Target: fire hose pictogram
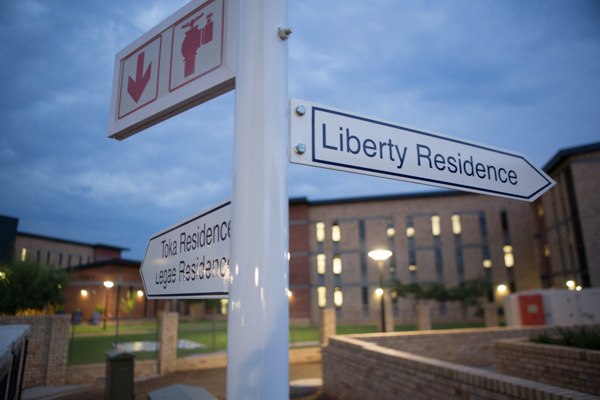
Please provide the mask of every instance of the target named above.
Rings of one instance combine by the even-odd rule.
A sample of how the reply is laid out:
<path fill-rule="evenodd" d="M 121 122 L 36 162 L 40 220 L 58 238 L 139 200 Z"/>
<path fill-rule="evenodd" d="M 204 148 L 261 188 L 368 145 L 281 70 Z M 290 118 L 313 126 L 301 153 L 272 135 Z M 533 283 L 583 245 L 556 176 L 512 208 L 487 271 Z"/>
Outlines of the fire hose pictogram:
<path fill-rule="evenodd" d="M 213 39 L 213 28 L 214 24 L 212 20 L 213 13 L 209 13 L 206 17 L 206 24 L 203 28 L 199 28 L 195 23 L 204 16 L 204 13 L 201 14 L 182 26 L 182 29 L 191 28 L 185 32 L 185 37 L 182 44 L 181 51 L 184 58 L 184 76 L 187 77 L 191 75 L 195 72 L 195 60 L 198 49 L 203 45 L 210 43 Z"/>

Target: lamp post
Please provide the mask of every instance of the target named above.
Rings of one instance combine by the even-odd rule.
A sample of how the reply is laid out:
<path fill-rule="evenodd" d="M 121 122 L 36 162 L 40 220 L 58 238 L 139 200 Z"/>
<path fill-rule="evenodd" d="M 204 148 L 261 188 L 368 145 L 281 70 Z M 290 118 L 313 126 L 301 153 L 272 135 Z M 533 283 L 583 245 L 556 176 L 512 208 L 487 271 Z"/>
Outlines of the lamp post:
<path fill-rule="evenodd" d="M 105 304 L 104 315 L 103 329 L 106 330 L 106 326 L 107 314 L 108 307 L 109 289 L 112 288 L 115 284 L 111 281 L 104 281 L 103 284 L 106 288 Z"/>
<path fill-rule="evenodd" d="M 368 256 L 374 260 L 378 262 L 379 287 L 377 291 L 380 295 L 380 307 L 381 329 L 382 332 L 386 332 L 385 309 L 384 298 L 385 292 L 383 288 L 383 262 L 392 256 L 392 252 L 388 250 L 379 249 L 368 252 Z"/>

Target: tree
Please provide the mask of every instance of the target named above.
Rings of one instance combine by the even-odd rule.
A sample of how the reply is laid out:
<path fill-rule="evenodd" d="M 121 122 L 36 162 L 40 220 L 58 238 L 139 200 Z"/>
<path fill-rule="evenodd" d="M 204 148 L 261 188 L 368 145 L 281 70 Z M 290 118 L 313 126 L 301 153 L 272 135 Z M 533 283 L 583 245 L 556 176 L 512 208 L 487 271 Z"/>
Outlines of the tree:
<path fill-rule="evenodd" d="M 127 291 L 126 296 L 121 298 L 121 310 L 128 315 L 129 323 L 131 322 L 131 315 L 134 309 L 135 309 L 136 301 L 135 294 L 134 296 L 133 291 Z"/>
<path fill-rule="evenodd" d="M 65 302 L 64 290 L 68 285 L 68 276 L 65 270 L 56 269 L 54 265 L 42 266 L 39 262 L 31 261 L 14 261 L 0 264 L 0 314 L 12 315 L 31 309 L 41 311 L 48 307 L 61 307 Z"/>
<path fill-rule="evenodd" d="M 437 283 L 424 283 L 420 284 L 416 283 L 404 284 L 398 280 L 393 281 L 391 285 L 393 291 L 400 297 L 406 297 L 410 295 L 414 300 L 436 300 L 440 302 L 449 301 L 458 301 L 467 306 L 476 306 L 481 307 L 482 299 L 489 293 L 492 288 L 492 284 L 484 279 L 480 278 L 465 282 L 463 286 L 459 287 L 446 288 L 445 286 Z"/>

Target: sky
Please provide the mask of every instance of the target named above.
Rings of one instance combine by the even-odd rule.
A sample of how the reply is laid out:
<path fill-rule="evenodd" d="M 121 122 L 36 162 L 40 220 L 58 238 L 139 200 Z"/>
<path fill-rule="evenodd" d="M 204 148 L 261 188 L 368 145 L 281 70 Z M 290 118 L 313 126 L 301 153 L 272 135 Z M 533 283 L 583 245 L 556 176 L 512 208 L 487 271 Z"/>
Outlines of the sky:
<path fill-rule="evenodd" d="M 0 92 L 0 214 L 19 218 L 19 231 L 95 244 L 100 243 L 127 248 L 123 258 L 141 260 L 151 235 L 232 196 L 234 90 L 122 141 L 107 138 L 115 54 L 183 6 L 186 1 L 132 0 L 19 0 L 0 3 L 0 72 L 3 80 Z M 524 154 L 541 168 L 561 149 L 600 141 L 600 0 L 369 0 L 288 0 L 288 24 L 293 30 L 289 42 L 289 96 L 368 116 L 461 138 Z M 299 165 L 288 166 L 288 195 L 316 200 L 435 191 L 432 187 Z"/>

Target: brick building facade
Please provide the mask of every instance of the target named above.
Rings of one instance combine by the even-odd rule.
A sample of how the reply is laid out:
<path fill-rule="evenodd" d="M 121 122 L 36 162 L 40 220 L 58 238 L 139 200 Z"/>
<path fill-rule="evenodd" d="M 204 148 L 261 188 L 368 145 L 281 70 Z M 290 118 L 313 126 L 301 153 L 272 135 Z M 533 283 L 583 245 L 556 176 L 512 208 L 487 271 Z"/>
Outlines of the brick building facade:
<path fill-rule="evenodd" d="M 321 308 L 334 308 L 337 320 L 344 324 L 375 323 L 379 315 L 379 298 L 375 291 L 379 285 L 377 264 L 366 255 L 376 248 L 390 249 L 393 254 L 384 264 L 384 280 L 397 279 L 404 283 L 439 283 L 453 288 L 475 278 L 486 278 L 494 284 L 493 300 L 499 307 L 505 294 L 530 289 L 564 287 L 568 282 L 573 288 L 600 287 L 600 184 L 600 143 L 560 150 L 543 168 L 558 184 L 532 204 L 503 198 L 451 191 L 441 191 L 417 194 L 313 201 L 304 198 L 290 199 L 290 318 L 317 324 Z M 53 264 L 71 271 L 71 285 L 68 290 L 69 302 L 64 308 L 68 312 L 80 307 L 85 315 L 99 305 L 103 307 L 108 292 L 110 313 L 117 312 L 116 297 L 143 289 L 138 270 L 141 263 L 122 259 L 120 247 L 80 243 L 16 232 L 15 218 L 1 217 L 0 246 L 5 254 L 8 241 L 13 240 L 15 255 L 23 259 L 36 259 L 45 264 Z M 440 303 L 432 306 L 432 319 L 439 322 L 467 318 L 474 312 L 455 304 Z M 395 323 L 414 322 L 418 308 L 412 300 L 399 298 L 391 302 Z M 160 307 L 140 296 L 134 315 L 154 315 Z M 115 288 L 108 290 L 101 284 L 105 279 L 115 282 Z"/>

